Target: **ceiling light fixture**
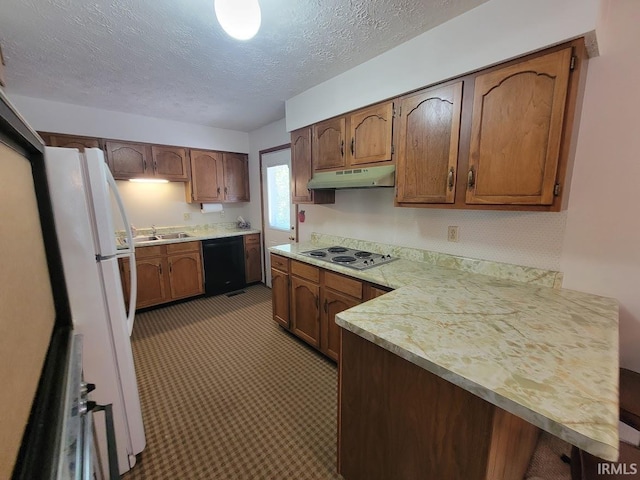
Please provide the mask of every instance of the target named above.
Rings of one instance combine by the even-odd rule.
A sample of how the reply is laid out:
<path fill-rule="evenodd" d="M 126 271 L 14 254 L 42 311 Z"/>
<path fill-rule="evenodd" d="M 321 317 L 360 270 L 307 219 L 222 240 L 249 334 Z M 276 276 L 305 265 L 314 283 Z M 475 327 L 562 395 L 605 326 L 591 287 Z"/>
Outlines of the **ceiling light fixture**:
<path fill-rule="evenodd" d="M 258 0 L 215 0 L 214 5 L 216 16 L 220 24 L 227 34 L 236 39 L 241 40 L 248 40 L 254 37 L 260 28 L 261 20 L 261 12 Z"/>

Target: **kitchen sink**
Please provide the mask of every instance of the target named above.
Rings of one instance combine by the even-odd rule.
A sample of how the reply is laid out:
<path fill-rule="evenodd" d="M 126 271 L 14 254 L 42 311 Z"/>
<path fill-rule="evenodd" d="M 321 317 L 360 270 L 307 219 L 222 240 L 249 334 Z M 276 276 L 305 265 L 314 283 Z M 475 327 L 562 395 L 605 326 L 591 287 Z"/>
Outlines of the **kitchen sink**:
<path fill-rule="evenodd" d="M 157 236 L 137 236 L 133 238 L 134 244 L 137 243 L 152 241 L 155 241 L 161 239 Z"/>
<path fill-rule="evenodd" d="M 161 234 L 157 235 L 157 239 L 161 240 L 172 239 L 177 239 L 188 238 L 192 236 L 188 234 L 183 232 L 177 232 L 179 233 L 175 233 Z"/>

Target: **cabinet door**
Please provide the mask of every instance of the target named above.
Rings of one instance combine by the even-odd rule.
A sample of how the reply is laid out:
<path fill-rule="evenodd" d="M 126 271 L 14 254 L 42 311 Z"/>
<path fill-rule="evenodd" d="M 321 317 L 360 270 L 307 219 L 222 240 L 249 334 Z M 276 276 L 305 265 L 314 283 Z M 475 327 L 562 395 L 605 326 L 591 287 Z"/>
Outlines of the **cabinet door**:
<path fill-rule="evenodd" d="M 153 176 L 153 167 L 151 159 L 151 147 L 146 145 L 106 141 L 105 145 L 108 163 L 115 179 L 127 179 Z"/>
<path fill-rule="evenodd" d="M 138 287 L 136 308 L 140 308 L 155 305 L 166 302 L 168 298 L 166 293 L 164 273 L 166 269 L 164 258 L 157 257 L 153 258 L 137 259 L 136 263 Z"/>
<path fill-rule="evenodd" d="M 223 167 L 224 189 L 224 198 L 226 202 L 247 202 L 250 200 L 249 193 L 248 167 L 248 160 L 247 155 L 243 154 L 227 153 L 223 153 Z"/>
<path fill-rule="evenodd" d="M 86 148 L 101 148 L 99 139 L 88 137 L 74 136 L 51 134 L 48 137 L 48 144 L 55 147 L 70 148 L 75 148 L 82 152 Z"/>
<path fill-rule="evenodd" d="M 311 190 L 307 189 L 307 185 L 312 176 L 312 154 L 311 127 L 305 127 L 291 133 L 291 144 L 292 192 L 292 203 L 297 204 L 311 203 L 316 204 L 326 204 L 335 203 L 335 190 Z"/>
<path fill-rule="evenodd" d="M 324 121 L 313 125 L 312 151 L 313 165 L 314 171 L 345 167 L 345 139 L 346 121 L 344 117 Z"/>
<path fill-rule="evenodd" d="M 466 202 L 472 204 L 498 204 L 551 205 L 553 201 L 570 68 L 572 49 L 568 48 L 478 76 L 475 81 L 471 134 L 471 141 Z"/>
<path fill-rule="evenodd" d="M 247 284 L 251 283 L 260 282 L 262 279 L 262 264 L 261 259 L 260 234 L 244 235 L 245 261 L 245 281 Z"/>
<path fill-rule="evenodd" d="M 295 276 L 291 276 L 291 311 L 292 329 L 293 333 L 308 343 L 319 348 L 320 328 L 319 285 Z"/>
<path fill-rule="evenodd" d="M 289 275 L 278 270 L 271 268 L 272 294 L 272 303 L 273 319 L 284 327 L 288 329 L 290 328 L 289 319 Z"/>
<path fill-rule="evenodd" d="M 462 96 L 462 81 L 448 86 L 431 88 L 401 99 L 400 104 L 400 114 L 398 118 L 398 151 L 396 159 L 397 167 L 397 203 L 453 203 L 455 199 L 455 188 L 457 168 Z"/>
<path fill-rule="evenodd" d="M 370 107 L 361 110 L 350 115 L 350 143 L 348 151 L 348 166 L 391 161 L 392 157 L 392 146 L 393 102 L 388 102 L 383 104 Z"/>
<path fill-rule="evenodd" d="M 188 190 L 187 201 L 191 202 L 210 203 L 217 203 L 223 201 L 224 197 L 223 186 L 222 153 L 218 152 L 197 150 L 190 150 L 191 172 L 191 181 L 188 185 Z"/>
<path fill-rule="evenodd" d="M 311 141 L 311 128 L 308 127 L 291 132 L 291 146 L 292 186 L 292 203 L 310 203 L 312 200 L 312 191 L 307 189 L 307 185 L 312 176 Z"/>
<path fill-rule="evenodd" d="M 155 177 L 166 179 L 172 181 L 188 181 L 189 163 L 187 148 L 159 146 L 152 146 L 153 169 Z"/>
<path fill-rule="evenodd" d="M 334 360 L 337 361 L 339 357 L 340 347 L 340 328 L 335 322 L 335 317 L 338 313 L 355 306 L 361 302 L 357 299 L 329 289 L 325 288 L 323 294 L 323 308 L 321 338 L 321 351 Z"/>
<path fill-rule="evenodd" d="M 130 291 L 130 262 L 129 258 L 119 258 L 118 261 L 119 266 L 119 270 L 121 278 L 122 287 L 126 310 L 128 311 L 129 307 Z"/>
<path fill-rule="evenodd" d="M 199 252 L 195 252 L 168 256 L 170 294 L 172 299 L 178 299 L 198 295 L 204 293 L 204 289 L 202 267 L 202 258 Z"/>

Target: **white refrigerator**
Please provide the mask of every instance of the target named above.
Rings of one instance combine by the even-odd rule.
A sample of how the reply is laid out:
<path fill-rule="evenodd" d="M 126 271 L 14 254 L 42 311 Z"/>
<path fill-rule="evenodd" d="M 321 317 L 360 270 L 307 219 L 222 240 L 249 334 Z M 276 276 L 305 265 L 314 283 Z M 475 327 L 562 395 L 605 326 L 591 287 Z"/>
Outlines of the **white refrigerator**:
<path fill-rule="evenodd" d="M 124 473 L 135 465 L 136 455 L 145 448 L 145 438 L 130 337 L 133 326 L 137 290 L 134 249 L 128 220 L 114 180 L 104 160 L 103 152 L 98 149 L 87 149 L 83 154 L 74 149 L 46 147 L 45 161 L 56 230 L 59 241 L 65 279 L 69 295 L 74 330 L 83 335 L 84 380 L 95 384 L 96 388 L 90 395 L 90 399 L 100 404 L 112 404 L 116 437 L 119 474 Z M 95 419 L 98 455 L 104 477 L 109 479 L 105 424 L 97 415 Z M 131 284 L 130 313 L 126 312 L 118 264 L 118 257 L 129 257 L 131 269 Z M 112 209 L 112 197 L 116 200 L 128 237 L 129 250 L 117 250 Z"/>

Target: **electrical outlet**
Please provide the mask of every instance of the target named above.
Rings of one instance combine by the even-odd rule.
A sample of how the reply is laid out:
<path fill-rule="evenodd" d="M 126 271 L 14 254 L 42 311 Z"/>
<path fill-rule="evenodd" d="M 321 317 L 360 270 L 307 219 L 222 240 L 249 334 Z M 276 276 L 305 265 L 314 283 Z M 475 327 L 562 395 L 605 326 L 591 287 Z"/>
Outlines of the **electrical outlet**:
<path fill-rule="evenodd" d="M 220 212 L 220 217 L 223 218 L 225 217 L 225 212 L 226 211 L 222 210 Z"/>
<path fill-rule="evenodd" d="M 458 226 L 449 226 L 448 229 L 448 233 L 447 240 L 450 242 L 458 242 Z"/>
<path fill-rule="evenodd" d="M 183 219 L 186 221 L 191 220 L 191 213 L 187 213 L 189 212 L 183 214 Z"/>

